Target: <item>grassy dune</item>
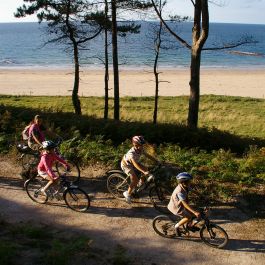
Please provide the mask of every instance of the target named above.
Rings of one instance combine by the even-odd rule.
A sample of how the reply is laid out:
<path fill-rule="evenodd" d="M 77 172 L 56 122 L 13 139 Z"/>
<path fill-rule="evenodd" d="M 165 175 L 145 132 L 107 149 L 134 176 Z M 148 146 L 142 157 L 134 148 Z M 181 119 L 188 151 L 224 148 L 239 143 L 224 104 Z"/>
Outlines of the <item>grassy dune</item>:
<path fill-rule="evenodd" d="M 265 138 L 265 126 L 263 126 L 265 119 L 265 100 L 259 99 L 209 95 L 201 97 L 199 117 L 199 127 L 215 128 L 219 130 L 226 131 L 236 135 L 243 136 Z M 22 96 L 18 97 L 12 96 L 2 96 L 0 99 L 0 105 L 35 109 L 40 111 L 59 112 L 73 112 L 72 102 L 70 97 L 32 97 Z M 139 122 L 143 123 L 148 122 L 152 122 L 154 101 L 152 97 L 141 97 L 137 98 L 129 97 L 121 98 L 120 107 L 120 111 L 121 121 Z M 187 119 L 188 107 L 188 97 L 161 97 L 159 100 L 158 123 L 163 124 L 185 124 Z M 83 97 L 81 100 L 83 114 L 95 118 L 102 118 L 104 110 L 104 98 L 100 97 Z M 109 100 L 109 117 L 113 118 L 113 99 Z"/>

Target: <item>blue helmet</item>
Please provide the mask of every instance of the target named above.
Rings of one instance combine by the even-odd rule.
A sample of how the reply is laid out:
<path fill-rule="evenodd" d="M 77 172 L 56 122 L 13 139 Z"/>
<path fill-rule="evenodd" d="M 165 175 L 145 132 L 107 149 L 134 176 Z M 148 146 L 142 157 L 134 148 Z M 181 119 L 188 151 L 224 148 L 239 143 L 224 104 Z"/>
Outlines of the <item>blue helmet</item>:
<path fill-rule="evenodd" d="M 193 177 L 188 173 L 186 172 L 183 172 L 179 173 L 176 177 L 176 178 L 178 182 L 178 183 L 182 183 L 187 181 L 192 180 Z"/>

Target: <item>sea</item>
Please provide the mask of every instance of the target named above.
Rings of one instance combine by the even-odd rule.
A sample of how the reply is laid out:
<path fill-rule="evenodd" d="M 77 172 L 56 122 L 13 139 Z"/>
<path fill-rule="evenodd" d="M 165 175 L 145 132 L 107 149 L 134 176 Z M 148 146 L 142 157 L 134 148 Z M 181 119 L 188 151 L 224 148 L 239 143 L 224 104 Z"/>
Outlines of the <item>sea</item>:
<path fill-rule="evenodd" d="M 73 58 L 71 46 L 66 43 L 57 43 L 51 42 L 54 36 L 47 34 L 47 23 L 40 23 L 22 22 L 20 23 L 0 23 L 0 68 L 37 68 L 60 69 L 73 67 Z M 265 68 L 265 25 L 244 24 L 210 23 L 209 37 L 203 48 L 216 47 L 221 47 L 250 37 L 255 43 L 244 45 L 231 49 L 208 51 L 203 51 L 201 59 L 201 67 L 207 68 L 228 69 L 260 69 Z M 154 42 L 158 27 L 158 22 L 137 21 L 136 23 L 141 24 L 140 34 L 128 34 L 124 37 L 120 36 L 118 39 L 118 45 L 120 69 L 148 69 L 153 67 L 155 56 L 155 47 Z M 166 31 L 162 35 L 162 42 L 160 51 L 158 64 L 159 68 L 174 69 L 188 68 L 190 64 L 190 51 L 186 48 L 182 46 L 170 35 Z M 103 69 L 104 51 L 104 40 L 103 34 L 88 42 L 84 48 L 80 51 L 80 63 L 81 67 L 95 69 Z M 191 43 L 192 23 L 186 22 L 171 25 L 180 37 Z M 111 45 L 109 45 L 109 52 L 111 55 Z"/>

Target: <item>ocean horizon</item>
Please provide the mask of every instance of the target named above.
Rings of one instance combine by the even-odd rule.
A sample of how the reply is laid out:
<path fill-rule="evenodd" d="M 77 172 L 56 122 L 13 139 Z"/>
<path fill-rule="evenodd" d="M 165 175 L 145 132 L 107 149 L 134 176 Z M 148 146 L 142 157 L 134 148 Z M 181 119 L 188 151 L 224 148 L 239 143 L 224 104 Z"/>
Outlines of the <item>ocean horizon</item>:
<path fill-rule="evenodd" d="M 24 22 L 16 23 L 0 23 L 0 69 L 68 69 L 73 67 L 72 56 L 68 46 L 63 44 L 51 43 L 47 43 L 49 39 L 46 30 L 45 32 L 46 23 L 39 24 L 35 22 Z M 203 51 L 201 59 L 201 67 L 208 69 L 265 69 L 265 25 L 253 24 L 211 23 L 208 39 L 204 47 L 220 47 L 226 43 L 230 43 L 239 39 L 247 35 L 252 36 L 257 43 L 253 44 L 243 45 L 233 49 L 214 51 Z M 130 34 L 125 38 L 119 37 L 118 50 L 119 48 L 119 59 L 120 69 L 127 69 L 131 70 L 144 69 L 152 69 L 154 60 L 154 36 L 151 30 L 154 24 L 153 22 L 145 22 L 141 21 L 141 34 Z M 169 35 L 165 34 L 162 40 L 162 46 L 166 48 L 160 50 L 159 69 L 185 69 L 190 67 L 190 51 L 182 46 Z M 99 70 L 104 69 L 102 62 L 104 51 L 104 41 L 103 36 L 100 36 L 86 44 L 86 50 L 80 53 L 80 67 L 85 68 Z M 191 35 L 192 23 L 187 22 L 179 24 L 177 29 L 179 35 L 190 43 L 191 41 Z M 108 50 L 111 54 L 111 45 Z"/>

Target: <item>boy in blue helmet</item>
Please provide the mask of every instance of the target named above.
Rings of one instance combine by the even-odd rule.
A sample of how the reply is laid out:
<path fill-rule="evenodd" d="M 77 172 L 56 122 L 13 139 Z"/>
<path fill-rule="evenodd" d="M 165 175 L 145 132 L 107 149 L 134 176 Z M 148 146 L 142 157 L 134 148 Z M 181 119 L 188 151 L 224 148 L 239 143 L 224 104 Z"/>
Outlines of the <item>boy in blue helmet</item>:
<path fill-rule="evenodd" d="M 175 215 L 181 216 L 182 218 L 175 226 L 177 235 L 180 235 L 179 227 L 189 222 L 193 215 L 194 215 L 198 218 L 200 217 L 200 213 L 192 208 L 189 204 L 188 195 L 188 194 L 190 190 L 190 181 L 192 180 L 192 176 L 188 173 L 186 172 L 182 172 L 177 175 L 178 186 L 177 186 L 173 192 L 169 203 L 168 206 L 169 211 L 171 212 Z"/>

